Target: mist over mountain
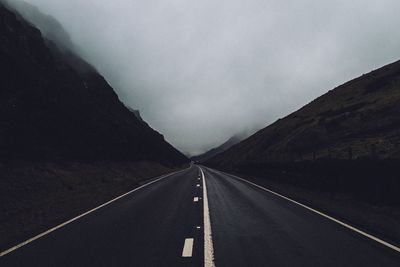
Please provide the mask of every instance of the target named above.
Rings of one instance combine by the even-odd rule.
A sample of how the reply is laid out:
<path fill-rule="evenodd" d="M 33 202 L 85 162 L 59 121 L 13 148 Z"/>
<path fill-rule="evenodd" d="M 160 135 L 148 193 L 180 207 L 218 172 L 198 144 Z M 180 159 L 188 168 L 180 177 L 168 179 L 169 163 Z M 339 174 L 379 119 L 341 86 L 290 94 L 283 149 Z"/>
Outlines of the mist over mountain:
<path fill-rule="evenodd" d="M 94 72 L 98 72 L 95 68 L 81 57 L 78 53 L 79 49 L 77 47 L 72 41 L 70 36 L 61 24 L 55 18 L 40 11 L 37 7 L 22 0 L 2 0 L 5 5 L 23 20 L 27 20 L 31 24 L 39 29 L 46 45 L 50 50 L 54 59 L 62 62 L 62 64 L 67 64 L 75 70 L 81 73 Z"/>
<path fill-rule="evenodd" d="M 191 155 L 200 154 L 222 143 L 231 136 L 248 128 L 260 129 L 301 106 L 343 82 L 397 59 L 400 40 L 395 27 L 400 23 L 397 11 L 400 7 L 400 2 L 396 0 L 318 1 L 313 0 L 295 1 L 261 0 L 179 1 L 150 0 L 146 1 L 116 0 L 112 1 L 52 0 L 24 0 L 38 7 L 40 11 L 57 19 L 69 34 L 77 52 L 101 73 L 115 90 L 122 102 L 140 111 L 144 119 L 155 129 L 163 133 L 168 141 L 180 150 Z"/>
<path fill-rule="evenodd" d="M 241 133 L 235 135 L 231 137 L 222 144 L 205 152 L 205 153 L 191 157 L 191 160 L 199 162 L 202 162 L 207 160 L 215 156 L 220 153 L 221 153 L 225 151 L 234 145 L 235 145 L 247 137 L 248 137 L 248 133 Z"/>
<path fill-rule="evenodd" d="M 185 162 L 186 158 L 165 141 L 161 135 L 140 121 L 137 116 L 121 103 L 114 91 L 103 77 L 89 64 L 73 52 L 58 44 L 64 42 L 71 47 L 70 38 L 59 23 L 53 18 L 42 13 L 30 5 L 21 3 L 18 7 L 24 12 L 17 16 L 1 5 L 2 22 L 0 30 L 2 41 L 0 45 L 1 60 L 0 67 L 2 74 L 0 108 L 0 137 L 1 157 L 9 159 L 13 158 L 36 159 L 63 158 L 92 159 L 125 159 L 158 161 L 167 164 L 176 164 Z M 43 34 L 21 17 L 26 16 L 40 25 L 45 25 Z"/>
<path fill-rule="evenodd" d="M 43 36 L 46 40 L 50 40 L 56 43 L 59 49 L 63 51 L 68 50 L 72 50 L 75 46 L 72 41 L 69 35 L 61 24 L 54 17 L 47 15 L 42 12 L 35 6 L 24 1 L 20 0 L 2 0 L 7 7 L 15 12 L 29 22 L 37 27 L 41 32 Z"/>
<path fill-rule="evenodd" d="M 210 163 L 220 166 L 234 166 L 250 164 L 261 164 L 271 162 L 294 162 L 324 160 L 344 160 L 367 159 L 381 160 L 400 159 L 400 61 L 397 61 L 346 83 L 328 92 L 297 111 L 281 119 L 261 130 L 239 144 L 210 159 Z"/>

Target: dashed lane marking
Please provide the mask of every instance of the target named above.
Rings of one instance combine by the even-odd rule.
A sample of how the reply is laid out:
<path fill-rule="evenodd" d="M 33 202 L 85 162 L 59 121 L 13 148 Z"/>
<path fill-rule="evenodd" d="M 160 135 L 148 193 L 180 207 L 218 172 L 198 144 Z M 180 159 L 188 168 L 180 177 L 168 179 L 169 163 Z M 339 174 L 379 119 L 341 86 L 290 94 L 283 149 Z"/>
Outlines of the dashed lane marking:
<path fill-rule="evenodd" d="M 182 253 L 182 257 L 192 257 L 193 250 L 193 246 L 194 240 L 193 238 L 186 238 L 184 244 L 183 250 Z"/>

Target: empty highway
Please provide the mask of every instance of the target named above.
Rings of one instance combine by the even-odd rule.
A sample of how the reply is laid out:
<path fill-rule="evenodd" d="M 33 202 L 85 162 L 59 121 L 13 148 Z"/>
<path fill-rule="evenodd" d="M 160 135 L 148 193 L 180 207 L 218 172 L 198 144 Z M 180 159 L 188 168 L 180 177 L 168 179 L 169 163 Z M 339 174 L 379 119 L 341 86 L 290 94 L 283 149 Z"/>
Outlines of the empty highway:
<path fill-rule="evenodd" d="M 187 169 L 155 180 L 150 183 L 84 215 L 74 219 L 20 245 L 2 253 L 0 260 L 0 266 L 400 266 L 400 254 L 395 247 L 391 248 L 295 203 L 229 175 L 204 167 L 194 165 Z"/>

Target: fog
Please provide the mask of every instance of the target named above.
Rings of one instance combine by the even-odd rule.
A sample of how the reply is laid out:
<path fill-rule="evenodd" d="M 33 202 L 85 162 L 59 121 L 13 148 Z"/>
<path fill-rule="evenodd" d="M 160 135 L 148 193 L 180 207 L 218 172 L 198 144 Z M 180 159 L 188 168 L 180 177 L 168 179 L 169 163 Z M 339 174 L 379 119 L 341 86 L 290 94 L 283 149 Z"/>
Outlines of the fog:
<path fill-rule="evenodd" d="M 59 20 L 70 34 L 80 53 L 104 75 L 126 105 L 140 110 L 143 118 L 154 128 L 163 134 L 169 142 L 182 151 L 191 154 L 197 154 L 221 143 L 236 133 L 260 129 L 306 104 L 316 97 L 352 78 L 399 59 L 400 47 L 399 14 L 400 0 L 338 0 L 334 1 L 310 0 L 297 1 L 263 0 L 204 0 L 200 1 L 184 0 L 26 0 Z"/>

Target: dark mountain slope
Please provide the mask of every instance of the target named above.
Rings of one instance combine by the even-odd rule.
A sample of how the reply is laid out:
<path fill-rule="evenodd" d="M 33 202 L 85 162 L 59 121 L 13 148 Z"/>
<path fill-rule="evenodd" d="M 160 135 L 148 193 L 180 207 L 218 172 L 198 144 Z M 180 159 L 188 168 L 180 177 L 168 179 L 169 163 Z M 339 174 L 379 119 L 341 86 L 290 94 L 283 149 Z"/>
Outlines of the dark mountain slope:
<path fill-rule="evenodd" d="M 54 18 L 41 12 L 38 8 L 26 2 L 18 0 L 0 0 L 4 2 L 5 6 L 14 13 L 21 20 L 26 20 L 36 27 L 40 30 L 45 42 L 56 61 L 60 61 L 64 64 L 67 64 L 75 70 L 82 74 L 93 72 L 97 72 L 94 67 L 89 64 L 77 55 L 78 48 L 72 41 L 69 35 L 60 23 Z"/>
<path fill-rule="evenodd" d="M 30 4 L 24 1 L 20 0 L 0 0 L 0 2 L 3 2 L 6 7 L 18 16 L 23 18 L 23 20 L 26 20 L 39 29 L 46 40 L 50 40 L 58 45 L 59 49 L 63 50 L 74 50 L 75 46 L 72 41 L 69 35 L 65 30 L 61 24 L 54 18 L 40 11 L 37 7 Z"/>
<path fill-rule="evenodd" d="M 181 164 L 188 159 L 166 142 L 161 135 L 144 124 L 119 101 L 118 97 L 102 76 L 93 69 L 88 67 L 82 72 L 71 66 L 71 59 L 79 65 L 83 65 L 84 61 L 72 53 L 61 49 L 55 44 L 43 39 L 40 31 L 8 10 L 0 4 L 0 70 L 1 74 L 0 89 L 0 157 L 10 159 L 52 159 L 56 158 L 83 159 L 121 159 L 157 161 L 166 164 Z"/>
<path fill-rule="evenodd" d="M 299 110 L 263 129 L 244 141 L 210 160 L 212 164 L 226 167 L 231 166 L 256 163 L 260 164 L 270 162 L 298 162 L 322 159 L 329 160 L 374 159 L 400 159 L 400 61 L 391 64 L 355 79 L 338 87 L 313 101 Z"/>

